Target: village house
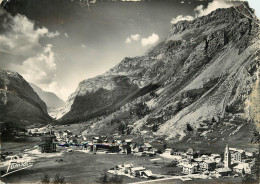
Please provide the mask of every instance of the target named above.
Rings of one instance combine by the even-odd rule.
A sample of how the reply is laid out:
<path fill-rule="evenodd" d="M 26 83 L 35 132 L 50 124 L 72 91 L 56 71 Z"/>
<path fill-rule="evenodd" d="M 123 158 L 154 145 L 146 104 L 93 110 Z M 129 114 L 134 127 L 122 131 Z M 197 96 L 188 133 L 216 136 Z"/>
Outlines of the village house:
<path fill-rule="evenodd" d="M 164 153 L 172 155 L 173 153 L 173 149 L 168 148 L 164 150 L 166 151 Z"/>
<path fill-rule="evenodd" d="M 209 156 L 207 155 L 201 155 L 203 156 L 199 157 L 202 161 L 209 160 Z"/>
<path fill-rule="evenodd" d="M 77 137 L 73 136 L 69 137 L 68 137 L 67 141 L 68 140 L 67 142 L 72 143 L 78 143 L 78 141 Z"/>
<path fill-rule="evenodd" d="M 131 171 L 131 168 L 133 168 L 133 164 L 126 164 L 125 163 L 124 168 L 126 174 L 129 173 L 130 175 Z"/>
<path fill-rule="evenodd" d="M 217 172 L 215 173 L 221 176 L 227 176 L 231 174 L 232 172 L 233 171 L 229 168 L 217 168 L 215 171 Z"/>
<path fill-rule="evenodd" d="M 39 133 L 38 132 L 38 128 L 32 128 L 34 129 L 30 129 L 29 128 L 28 133 L 33 134 Z"/>
<path fill-rule="evenodd" d="M 245 151 L 245 156 L 250 157 L 254 157 L 254 153 L 253 152 Z"/>
<path fill-rule="evenodd" d="M 200 165 L 201 170 L 212 171 L 214 171 L 216 167 L 216 162 L 214 161 L 208 160 L 204 160 L 206 161 L 203 161 Z"/>
<path fill-rule="evenodd" d="M 241 163 L 237 165 L 238 166 L 233 167 L 233 171 L 238 173 L 245 174 L 243 173 L 247 174 L 251 174 L 252 164 L 253 163 Z"/>
<path fill-rule="evenodd" d="M 193 174 L 197 172 L 197 166 L 193 164 L 184 164 L 182 165 L 183 167 L 183 174 Z"/>
<path fill-rule="evenodd" d="M 191 164 L 191 160 L 189 159 L 182 159 L 178 161 L 178 165 L 181 166 Z"/>
<path fill-rule="evenodd" d="M 189 148 L 186 153 L 186 157 L 189 159 L 193 159 L 195 154 L 195 151 L 191 148 Z"/>
<path fill-rule="evenodd" d="M 131 174 L 131 168 L 133 168 L 133 164 L 119 164 L 121 165 L 117 165 L 115 168 L 115 170 L 117 170 L 123 173 L 127 174 Z"/>
<path fill-rule="evenodd" d="M 231 152 L 231 161 L 232 163 L 241 162 L 242 160 L 242 154 L 240 152 L 236 151 L 237 152 Z"/>
<path fill-rule="evenodd" d="M 155 178 L 154 174 L 149 170 L 147 170 L 143 167 L 133 167 L 133 164 L 119 164 L 121 165 L 117 165 L 114 169 L 114 170 L 118 170 L 117 171 L 125 174 L 129 174 L 136 177 L 143 177 L 148 179 L 152 179 Z"/>
<path fill-rule="evenodd" d="M 147 143 L 145 143 L 139 147 L 142 147 L 144 151 L 151 151 L 153 147 L 152 148 L 151 144 Z"/>
<path fill-rule="evenodd" d="M 185 153 L 183 151 L 175 150 L 177 149 L 172 149 L 172 155 L 179 156 L 183 155 Z"/>
<path fill-rule="evenodd" d="M 53 136 L 45 136 L 41 137 L 42 141 L 38 146 L 38 150 L 42 153 L 47 153 L 56 152 L 56 144 L 53 142 L 54 138 Z"/>
<path fill-rule="evenodd" d="M 217 163 L 221 162 L 221 160 L 222 160 L 220 155 L 218 154 L 211 154 L 209 158 L 211 160 L 216 162 Z"/>
<path fill-rule="evenodd" d="M 136 177 L 140 177 L 144 174 L 143 173 L 146 169 L 143 167 L 134 167 L 132 168 L 131 169 L 131 174 Z"/>
<path fill-rule="evenodd" d="M 97 136 L 92 138 L 92 142 L 93 144 L 96 143 L 102 143 L 102 139 L 101 141 L 100 137 Z"/>
<path fill-rule="evenodd" d="M 63 133 L 63 137 L 66 138 L 73 135 L 73 133 L 69 130 L 65 130 Z"/>

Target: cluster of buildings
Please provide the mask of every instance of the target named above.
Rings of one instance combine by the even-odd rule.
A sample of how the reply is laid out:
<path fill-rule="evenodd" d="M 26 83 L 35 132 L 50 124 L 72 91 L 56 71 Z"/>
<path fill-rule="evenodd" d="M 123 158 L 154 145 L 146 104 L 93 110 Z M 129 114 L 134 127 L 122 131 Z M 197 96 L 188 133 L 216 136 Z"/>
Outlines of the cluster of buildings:
<path fill-rule="evenodd" d="M 50 125 L 45 126 L 40 128 L 34 128 L 28 129 L 28 133 L 32 135 L 40 135 L 51 134 L 55 133 L 53 131 L 53 127 Z"/>
<path fill-rule="evenodd" d="M 200 155 L 191 148 L 186 151 L 187 152 L 178 151 L 171 149 L 166 149 L 166 154 L 167 152 L 174 156 L 177 162 L 177 166 L 182 167 L 183 169 L 183 174 L 191 174 L 200 173 L 212 175 L 217 177 L 226 176 L 230 175 L 235 172 L 235 173 L 243 175 L 244 174 L 252 174 L 252 168 L 254 164 L 254 154 L 241 149 L 231 148 L 227 144 L 224 154 L 224 158 L 223 162 L 220 154 L 208 154 Z"/>
<path fill-rule="evenodd" d="M 190 174 L 201 173 L 218 177 L 226 176 L 234 174 L 234 173 L 243 175 L 252 173 L 252 169 L 255 163 L 254 153 L 235 148 L 231 148 L 227 145 L 224 152 L 224 156 L 217 154 L 202 154 L 196 151 L 191 148 L 185 151 L 182 151 L 174 149 L 165 149 L 164 154 L 172 155 L 176 162 L 178 167 L 182 167 L 182 174 Z M 93 153 L 101 152 L 114 153 L 133 154 L 137 156 L 153 156 L 159 151 L 150 144 L 145 143 L 138 145 L 131 140 L 133 139 L 124 139 L 118 138 L 116 139 L 112 136 L 95 136 L 87 138 L 80 135 L 75 135 L 70 131 L 68 130 L 56 132 L 52 132 L 51 127 L 46 127 L 36 131 L 44 134 L 42 143 L 38 145 L 40 152 L 56 152 L 56 145 L 63 146 L 66 144 L 67 146 L 76 145 L 82 149 L 87 150 Z M 126 165 L 118 165 L 115 170 L 137 176 L 141 176 L 150 177 L 150 172 L 141 167 L 135 168 L 130 164 Z M 33 133 L 34 128 L 31 132 Z"/>
<path fill-rule="evenodd" d="M 79 135 L 73 134 L 70 130 L 66 130 L 64 131 L 53 131 L 51 132 L 54 137 L 56 138 L 52 139 L 60 146 L 76 146 L 81 148 L 84 150 L 88 150 L 93 153 L 101 152 L 105 152 L 129 154 L 134 154 L 137 156 L 151 156 L 156 154 L 157 150 L 157 149 L 153 148 L 150 143 L 144 143 L 140 145 L 135 144 L 132 139 L 123 139 L 122 137 L 116 136 L 89 136 Z"/>
<path fill-rule="evenodd" d="M 130 176 L 142 178 L 153 179 L 157 177 L 151 172 L 153 171 L 147 169 L 143 167 L 134 167 L 133 164 L 121 164 L 116 166 L 110 170 L 111 173 L 116 174 Z"/>
<path fill-rule="evenodd" d="M 135 143 L 134 143 L 132 139 L 113 139 L 113 137 L 93 137 L 91 141 L 87 141 L 89 142 L 83 144 L 83 149 L 86 149 L 92 151 L 93 153 L 105 151 L 105 152 L 109 152 L 127 154 L 133 154 L 137 156 L 151 156 L 156 154 L 156 149 L 152 147 L 149 143 L 144 143 L 140 145 L 138 145 Z"/>

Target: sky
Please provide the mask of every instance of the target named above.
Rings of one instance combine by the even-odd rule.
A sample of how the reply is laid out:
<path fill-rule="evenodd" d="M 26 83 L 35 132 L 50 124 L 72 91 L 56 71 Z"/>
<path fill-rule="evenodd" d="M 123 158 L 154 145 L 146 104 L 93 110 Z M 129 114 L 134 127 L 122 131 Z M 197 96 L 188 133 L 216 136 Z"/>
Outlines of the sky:
<path fill-rule="evenodd" d="M 260 18 L 260 1 L 258 0 L 248 0 L 248 2 L 251 8 L 255 9 L 255 12 L 258 18 Z"/>
<path fill-rule="evenodd" d="M 132 57 L 143 55 L 148 49 L 161 41 L 166 37 L 170 30 L 171 25 L 181 20 L 192 20 L 197 16 L 203 16 L 219 8 L 226 8 L 231 6 L 231 3 L 221 0 L 208 1 L 194 0 L 161 0 L 116 2 L 98 1 L 91 0 L 89 4 L 85 1 L 47 0 L 20 0 L 20 4 L 7 4 L 5 8 L 7 12 L 1 8 L 0 11 L 0 67 L 2 68 L 19 72 L 27 81 L 35 84 L 44 90 L 54 92 L 65 101 L 69 95 L 74 92 L 80 81 L 102 74 L 117 64 L 125 57 Z"/>

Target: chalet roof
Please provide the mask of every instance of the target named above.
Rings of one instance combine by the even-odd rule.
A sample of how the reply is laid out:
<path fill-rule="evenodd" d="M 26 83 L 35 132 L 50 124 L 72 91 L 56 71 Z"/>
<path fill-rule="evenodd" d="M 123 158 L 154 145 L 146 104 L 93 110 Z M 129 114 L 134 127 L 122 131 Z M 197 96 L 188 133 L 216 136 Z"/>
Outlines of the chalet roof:
<path fill-rule="evenodd" d="M 210 160 L 205 160 L 204 162 L 208 164 L 215 163 L 217 162 Z"/>
<path fill-rule="evenodd" d="M 147 143 L 145 143 L 141 146 L 144 147 L 148 147 L 146 148 L 151 147 L 152 147 L 151 144 Z"/>
<path fill-rule="evenodd" d="M 220 154 L 211 154 L 211 157 L 216 158 L 216 157 L 220 157 Z"/>
<path fill-rule="evenodd" d="M 249 167 L 249 164 L 247 163 L 241 163 L 243 164 L 238 164 L 238 165 L 233 168 L 235 169 L 242 169 L 246 167 Z"/>
<path fill-rule="evenodd" d="M 229 148 L 230 152 L 231 151 L 242 153 L 246 151 L 241 149 L 235 148 Z"/>
<path fill-rule="evenodd" d="M 135 167 L 130 170 L 134 171 L 138 171 L 147 170 L 143 167 Z"/>
<path fill-rule="evenodd" d="M 164 150 L 167 151 L 165 150 L 170 151 L 173 149 L 168 148 L 166 149 Z"/>
<path fill-rule="evenodd" d="M 133 164 L 125 164 L 124 167 L 128 168 L 133 167 Z"/>
<path fill-rule="evenodd" d="M 229 172 L 233 171 L 229 168 L 219 168 L 215 170 L 219 173 Z"/>
<path fill-rule="evenodd" d="M 186 168 L 191 168 L 195 167 L 195 165 L 189 164 L 183 164 L 182 166 Z"/>
<path fill-rule="evenodd" d="M 186 153 L 191 154 L 195 153 L 193 152 L 195 151 L 191 148 L 189 148 Z"/>
<path fill-rule="evenodd" d="M 194 160 L 197 162 L 202 162 L 202 158 L 195 158 Z"/>
<path fill-rule="evenodd" d="M 144 172 L 148 177 L 153 176 L 153 175 L 152 171 L 148 170 L 145 170 Z"/>

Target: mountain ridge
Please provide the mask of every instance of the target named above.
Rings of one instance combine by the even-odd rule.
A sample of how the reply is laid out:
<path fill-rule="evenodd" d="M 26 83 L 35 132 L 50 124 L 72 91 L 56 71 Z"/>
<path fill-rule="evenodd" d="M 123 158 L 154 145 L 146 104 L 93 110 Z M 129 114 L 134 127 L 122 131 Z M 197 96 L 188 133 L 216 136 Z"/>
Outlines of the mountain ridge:
<path fill-rule="evenodd" d="M 55 93 L 42 90 L 41 88 L 36 85 L 32 83 L 29 83 L 33 89 L 45 103 L 46 104 L 48 108 L 60 108 L 64 106 L 65 104 L 66 103 L 55 94 Z"/>
<path fill-rule="evenodd" d="M 5 70 L 0 69 L 0 85 L 1 91 L 0 89 L 1 99 L 0 103 L 1 113 L 1 122 L 14 124 L 14 126 L 22 127 L 31 126 L 39 126 L 50 123 L 52 119 L 47 112 L 47 108 L 46 104 L 42 101 L 38 95 L 26 81 L 23 77 L 16 72 Z"/>
<path fill-rule="evenodd" d="M 94 78 L 85 80 L 80 83 L 76 91 L 69 98 L 67 105 L 67 111 L 62 112 L 66 115 L 61 118 L 62 122 L 78 105 L 72 102 L 79 96 L 84 96 L 87 91 L 87 88 L 91 89 L 94 85 L 101 86 L 112 85 L 109 87 L 113 88 L 114 86 L 110 79 L 116 76 L 127 77 L 132 84 L 138 86 L 138 91 L 147 86 L 154 84 L 158 85 L 173 82 L 170 80 L 176 80 L 179 85 L 173 85 L 176 90 L 180 90 L 185 80 L 188 84 L 191 79 L 189 75 L 196 79 L 196 75 L 200 74 L 194 69 L 201 67 L 205 68 L 214 56 L 216 54 L 224 47 L 228 47 L 229 40 L 230 38 L 239 40 L 241 36 L 243 44 L 235 44 L 235 47 L 240 47 L 238 52 L 243 52 L 246 46 L 248 37 L 254 31 L 258 28 L 252 28 L 252 21 L 232 7 L 227 10 L 225 9 L 219 9 L 206 16 L 200 17 L 192 21 L 181 21 L 173 25 L 169 35 L 165 40 L 147 51 L 147 53 L 143 56 L 131 58 L 125 58 L 117 65 L 104 74 Z M 242 25 L 237 29 L 242 33 L 234 32 L 231 22 L 233 21 L 237 22 Z M 179 68 L 184 74 L 177 74 L 174 78 L 171 73 L 178 73 Z M 212 80 L 218 83 L 222 76 L 219 76 Z M 164 94 L 168 100 L 169 98 L 170 94 Z M 186 78 L 184 81 L 185 73 L 189 73 Z M 87 87 L 90 80 L 91 82 L 91 87 Z M 191 52 L 196 48 L 198 52 Z M 188 39 L 197 39 L 190 42 Z M 129 96 L 125 94 L 124 98 L 128 98 Z M 242 6 L 238 9 L 245 9 Z M 222 19 L 223 16 L 227 17 L 226 19 Z M 105 79 L 106 82 L 99 82 Z M 184 78 L 182 80 L 178 80 L 178 78 Z M 246 28 L 249 30 L 247 34 Z M 203 87 L 203 83 L 199 84 Z M 170 85 L 168 88 L 172 88 Z"/>

